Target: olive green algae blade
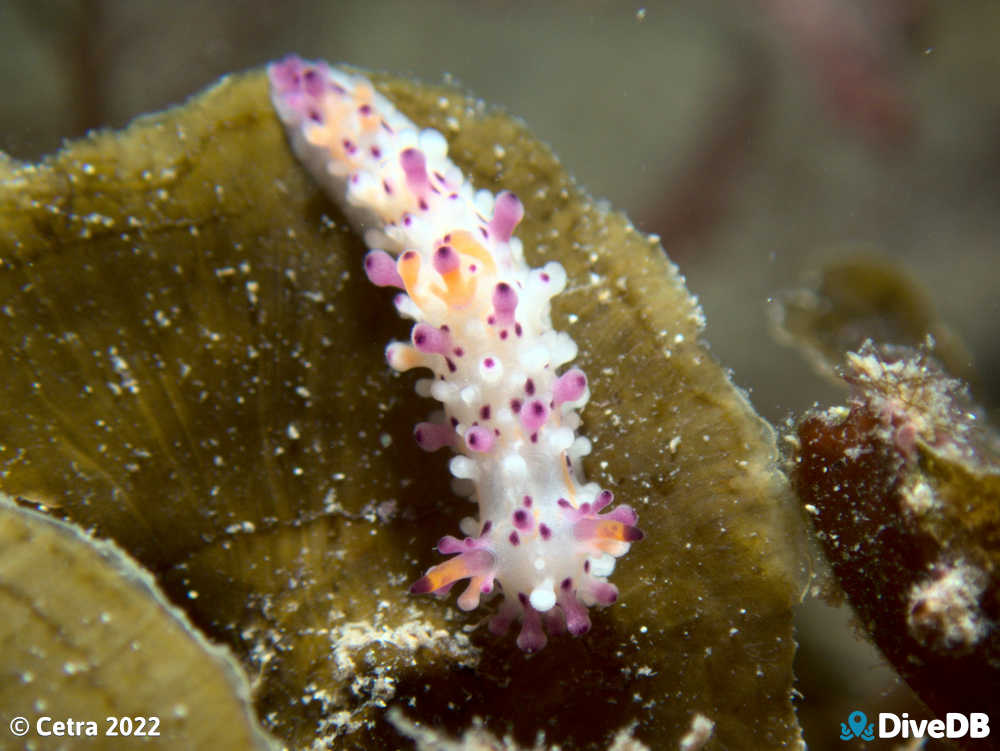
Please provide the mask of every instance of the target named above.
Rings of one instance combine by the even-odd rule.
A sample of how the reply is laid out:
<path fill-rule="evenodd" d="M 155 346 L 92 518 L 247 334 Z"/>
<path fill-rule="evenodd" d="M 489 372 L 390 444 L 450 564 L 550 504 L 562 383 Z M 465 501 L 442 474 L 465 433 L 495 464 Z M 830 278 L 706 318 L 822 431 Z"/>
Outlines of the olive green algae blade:
<path fill-rule="evenodd" d="M 111 542 L 90 539 L 76 527 L 19 507 L 0 493 L 0 634 L 0 702 L 7 721 L 20 716 L 30 723 L 24 743 L 38 749 L 78 746 L 95 749 L 121 748 L 123 743 L 142 743 L 144 747 L 200 749 L 277 749 L 281 746 L 260 729 L 251 706 L 249 683 L 230 651 L 208 642 L 179 609 L 167 602 L 150 575 Z M 56 722 L 76 721 L 60 728 Z"/>
<path fill-rule="evenodd" d="M 5 166 L 0 188 L 0 346 L 3 350 L 0 486 L 118 542 L 154 572 L 168 593 L 210 636 L 230 644 L 255 678 L 257 710 L 271 731 L 295 748 L 328 742 L 355 747 L 395 746 L 402 740 L 384 719 L 385 707 L 399 704 L 408 717 L 459 732 L 477 715 L 493 730 L 531 744 L 540 730 L 550 742 L 597 749 L 631 723 L 638 738 L 656 746 L 676 744 L 696 712 L 711 718 L 719 747 L 771 748 L 801 744 L 791 703 L 793 642 L 790 611 L 801 590 L 801 537 L 784 478 L 775 468 L 774 435 L 700 344 L 701 312 L 658 245 L 585 195 L 523 125 L 451 90 L 376 76 L 375 84 L 417 123 L 441 130 L 451 143 L 451 156 L 478 187 L 516 191 L 527 208 L 520 232 L 530 264 L 554 258 L 568 269 L 569 289 L 554 300 L 554 324 L 574 336 L 593 395 L 583 414 L 585 434 L 595 443 L 587 474 L 637 508 L 646 536 L 620 563 L 612 579 L 622 590 L 618 604 L 595 614 L 593 631 L 580 638 L 558 637 L 531 659 L 481 626 L 485 609 L 462 615 L 451 602 L 406 595 L 406 585 L 439 559 L 431 548 L 473 508 L 450 492 L 445 452 L 423 455 L 409 436 L 435 405 L 412 394 L 414 377 L 393 375 L 384 362 L 384 345 L 409 333 L 386 292 L 370 286 L 362 271 L 363 246 L 292 158 L 270 106 L 262 73 L 229 78 L 181 108 L 73 144 L 38 167 Z"/>
<path fill-rule="evenodd" d="M 0 342 L 5 370 L 0 383 L 0 487 L 115 541 L 153 571 L 168 594 L 211 636 L 232 646 L 254 676 L 258 712 L 277 734 L 297 746 L 360 728 L 385 706 L 381 687 L 390 683 L 395 660 L 410 670 L 414 653 L 459 664 L 475 651 L 445 628 L 449 610 L 431 600 L 403 595 L 432 542 L 413 533 L 421 500 L 451 495 L 443 470 L 419 485 L 414 481 L 425 458 L 408 438 L 417 412 L 394 408 L 410 391 L 385 366 L 380 343 L 399 331 L 394 313 L 374 304 L 357 264 L 363 245 L 331 220 L 330 208 L 288 154 L 261 75 L 230 78 L 177 110 L 139 120 L 123 133 L 100 133 L 71 145 L 38 166 L 7 165 L 0 187 Z M 352 665 L 353 653 L 378 650 L 381 657 L 369 673 Z"/>

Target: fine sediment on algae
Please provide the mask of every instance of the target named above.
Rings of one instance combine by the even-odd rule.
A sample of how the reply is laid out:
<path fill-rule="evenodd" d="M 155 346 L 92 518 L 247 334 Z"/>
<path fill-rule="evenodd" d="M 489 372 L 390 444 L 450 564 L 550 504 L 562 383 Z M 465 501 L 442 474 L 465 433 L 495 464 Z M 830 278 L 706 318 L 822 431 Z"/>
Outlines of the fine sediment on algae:
<path fill-rule="evenodd" d="M 0 164 L 0 384 L 0 490 L 114 541 L 150 570 L 166 593 L 212 639 L 231 646 L 253 680 L 255 709 L 270 732 L 292 748 L 384 748 L 405 742 L 385 714 L 394 705 L 409 719 L 459 734 L 478 716 L 493 734 L 581 749 L 608 747 L 624 727 L 653 748 L 676 747 L 699 715 L 714 729 L 706 747 L 776 748 L 802 745 L 791 703 L 793 640 L 790 610 L 802 589 L 800 519 L 776 464 L 775 436 L 704 349 L 701 311 L 658 244 L 588 197 L 522 124 L 454 91 L 380 76 L 374 82 L 408 117 L 447 136 L 452 158 L 479 187 L 517 192 L 527 211 L 519 232 L 531 265 L 553 257 L 568 270 L 569 289 L 554 300 L 553 321 L 580 344 L 579 363 L 592 382 L 582 430 L 595 444 L 586 473 L 639 511 L 647 536 L 615 571 L 621 600 L 595 616 L 591 634 L 556 639 L 531 659 L 447 601 L 410 597 L 405 588 L 434 561 L 433 544 L 469 512 L 449 488 L 446 455 L 423 455 L 410 434 L 432 405 L 412 395 L 413 377 L 394 375 L 383 361 L 384 345 L 407 334 L 385 290 L 372 290 L 361 268 L 364 246 L 295 162 L 269 104 L 263 72 L 227 78 L 181 108 L 139 120 L 121 133 L 95 133 L 37 165 Z"/>
<path fill-rule="evenodd" d="M 175 749 L 277 749 L 281 746 L 260 729 L 250 705 L 250 685 L 227 649 L 208 643 L 179 610 L 164 599 L 150 576 L 111 542 L 90 539 L 77 528 L 31 510 L 17 507 L 12 500 L 0 493 L 0 610 L 4 615 L 0 627 L 5 680 L 0 685 L 0 703 L 7 717 L 32 718 L 26 742 L 95 746 L 135 742 L 158 742 Z M 70 718 L 77 722 L 61 733 L 53 724 Z M 43 741 L 36 736 L 36 727 L 55 736 Z M 46 715 L 51 721 L 38 726 L 35 721 Z M 106 719 L 109 714 L 122 719 L 112 724 Z"/>

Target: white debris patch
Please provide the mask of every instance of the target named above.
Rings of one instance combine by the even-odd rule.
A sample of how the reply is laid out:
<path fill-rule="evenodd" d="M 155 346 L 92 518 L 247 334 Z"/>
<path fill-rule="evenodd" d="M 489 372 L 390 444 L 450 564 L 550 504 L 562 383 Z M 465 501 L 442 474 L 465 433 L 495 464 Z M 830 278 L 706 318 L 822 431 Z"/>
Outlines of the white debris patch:
<path fill-rule="evenodd" d="M 376 646 L 391 647 L 412 653 L 421 648 L 448 651 L 455 660 L 471 666 L 478 663 L 479 652 L 464 634 L 437 628 L 423 621 L 413 620 L 394 628 L 362 621 L 344 624 L 332 630 L 330 636 L 335 664 L 339 670 L 353 672 L 355 668 L 353 659 L 357 651 Z"/>
<path fill-rule="evenodd" d="M 690 727 L 688 731 L 680 740 L 678 747 L 679 751 L 697 751 L 704 748 L 713 735 L 715 724 L 711 719 L 699 713 L 692 718 Z"/>
<path fill-rule="evenodd" d="M 980 569 L 960 561 L 953 565 L 941 567 L 928 578 L 914 585 L 911 589 L 908 602 L 907 625 L 912 636 L 924 645 L 936 651 L 961 654 L 971 650 L 990 630 L 990 622 L 980 607 L 980 598 L 984 589 L 985 576 Z"/>
<path fill-rule="evenodd" d="M 330 629 L 328 633 L 336 672 L 332 685 L 346 686 L 350 693 L 349 700 L 340 689 L 327 690 L 308 685 L 301 699 L 303 703 L 320 702 L 323 716 L 312 749 L 326 749 L 336 746 L 334 739 L 363 729 L 371 723 L 373 710 L 382 711 L 396 695 L 396 665 L 411 666 L 414 654 L 419 650 L 431 650 L 457 665 L 475 667 L 480 660 L 480 651 L 472 645 L 466 635 L 437 628 L 427 622 L 415 619 L 396 627 L 364 621 L 346 623 Z"/>
<path fill-rule="evenodd" d="M 559 745 L 550 745 L 546 743 L 544 732 L 540 731 L 534 745 L 530 747 L 519 746 L 509 735 L 499 739 L 485 728 L 483 720 L 478 717 L 473 717 L 468 728 L 464 732 L 461 737 L 456 739 L 441 731 L 417 721 L 410 720 L 398 707 L 393 707 L 387 713 L 387 718 L 397 731 L 414 742 L 417 751 L 558 751 L 567 747 Z M 649 747 L 632 737 L 635 725 L 631 725 L 617 732 L 608 751 L 649 751 Z"/>
<path fill-rule="evenodd" d="M 935 493 L 933 489 L 925 480 L 919 478 L 914 481 L 909 481 L 902 487 L 901 491 L 904 507 L 918 515 L 923 515 L 935 510 L 941 510 L 942 503 Z"/>
<path fill-rule="evenodd" d="M 113 346 L 108 348 L 108 357 L 110 361 L 112 369 L 119 377 L 119 381 L 116 383 L 112 381 L 107 382 L 109 389 L 117 396 L 123 393 L 137 394 L 139 391 L 139 385 L 127 361 L 119 355 L 116 347 Z"/>

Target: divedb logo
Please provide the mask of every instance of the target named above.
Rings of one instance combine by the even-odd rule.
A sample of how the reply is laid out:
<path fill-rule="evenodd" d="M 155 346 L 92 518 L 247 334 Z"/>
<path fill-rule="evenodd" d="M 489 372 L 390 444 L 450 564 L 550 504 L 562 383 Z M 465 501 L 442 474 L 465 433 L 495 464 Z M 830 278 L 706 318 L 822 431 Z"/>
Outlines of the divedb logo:
<path fill-rule="evenodd" d="M 882 739 L 899 738 L 907 739 L 928 737 L 937 739 L 944 738 L 953 739 L 967 737 L 975 739 L 988 737 L 990 733 L 989 717 L 986 713 L 947 713 L 944 719 L 918 720 L 910 719 L 908 713 L 897 715 L 893 713 L 879 713 L 877 725 L 877 737 Z M 856 709 L 849 715 L 846 723 L 841 723 L 840 739 L 845 741 L 857 738 L 868 741 L 874 740 L 876 723 L 869 722 L 866 714 Z"/>

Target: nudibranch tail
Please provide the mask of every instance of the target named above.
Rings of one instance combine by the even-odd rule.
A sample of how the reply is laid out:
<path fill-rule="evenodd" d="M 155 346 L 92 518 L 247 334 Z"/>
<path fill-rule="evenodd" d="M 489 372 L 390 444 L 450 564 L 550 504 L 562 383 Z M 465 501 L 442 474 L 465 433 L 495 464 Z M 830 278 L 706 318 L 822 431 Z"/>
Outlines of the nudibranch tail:
<path fill-rule="evenodd" d="M 582 634 L 590 628 L 589 606 L 613 604 L 619 591 L 607 581 L 617 559 L 642 537 L 634 510 L 625 505 L 606 512 L 614 496 L 582 478 L 582 457 L 591 451 L 588 439 L 577 435 L 579 412 L 590 396 L 587 378 L 578 367 L 556 372 L 576 356 L 576 345 L 567 334 L 552 329 L 549 301 L 566 286 L 566 273 L 557 262 L 530 269 L 515 233 L 525 209 L 514 193 L 476 191 L 447 156 L 448 142 L 435 130 L 419 130 L 363 77 L 291 56 L 269 67 L 273 103 L 297 156 L 351 219 L 371 248 L 362 265 L 371 283 L 399 289 L 394 302 L 400 314 L 415 321 L 409 342 L 392 342 L 385 351 L 389 365 L 399 371 L 426 367 L 434 376 L 417 382 L 417 393 L 439 400 L 443 411 L 415 427 L 415 441 L 428 452 L 447 446 L 457 452 L 448 465 L 478 505 L 479 517 L 462 521 L 463 539 L 447 536 L 438 543 L 438 552 L 452 557 L 432 567 L 410 588 L 412 593 L 446 594 L 459 580 L 468 582 L 457 603 L 466 611 L 477 607 L 482 597 L 500 591 L 504 598 L 489 627 L 499 635 L 520 619 L 519 647 L 529 653 L 545 647 L 548 633 Z"/>

